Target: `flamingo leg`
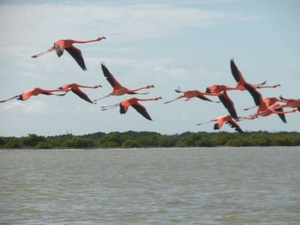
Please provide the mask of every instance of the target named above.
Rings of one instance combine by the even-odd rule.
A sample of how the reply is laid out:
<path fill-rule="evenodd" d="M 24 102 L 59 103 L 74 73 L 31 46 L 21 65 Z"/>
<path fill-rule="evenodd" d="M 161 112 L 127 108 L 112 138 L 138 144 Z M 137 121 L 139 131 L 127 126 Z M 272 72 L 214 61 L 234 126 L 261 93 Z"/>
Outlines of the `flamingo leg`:
<path fill-rule="evenodd" d="M 174 101 L 184 97 L 183 95 L 180 96 L 172 100 L 164 102 L 163 104 L 167 104 Z"/>
<path fill-rule="evenodd" d="M 54 48 L 52 48 L 48 49 L 48 50 L 35 55 L 31 56 L 31 58 L 36 58 L 46 54 L 54 50 Z"/>
<path fill-rule="evenodd" d="M 101 100 L 110 96 L 110 94 L 107 95 L 101 98 L 93 100 L 93 102 L 97 102 L 97 101 Z"/>
<path fill-rule="evenodd" d="M 196 124 L 196 126 L 197 126 L 209 123 L 214 121 L 216 120 L 212 120 L 205 122 Z"/>
<path fill-rule="evenodd" d="M 149 93 L 149 92 L 140 93 L 136 92 L 129 92 L 126 94 L 138 94 L 145 95 Z"/>
<path fill-rule="evenodd" d="M 101 106 L 102 110 L 103 111 L 108 110 L 114 108 L 118 106 L 118 104 L 112 104 L 114 105 L 105 106 Z"/>
<path fill-rule="evenodd" d="M 17 95 L 15 96 L 5 100 L 0 101 L 0 103 L 4 103 L 5 102 L 16 98 L 20 96 L 21 95 Z"/>
<path fill-rule="evenodd" d="M 245 108 L 244 111 L 246 111 L 253 108 L 258 107 L 256 106 L 251 106 L 253 107 Z"/>

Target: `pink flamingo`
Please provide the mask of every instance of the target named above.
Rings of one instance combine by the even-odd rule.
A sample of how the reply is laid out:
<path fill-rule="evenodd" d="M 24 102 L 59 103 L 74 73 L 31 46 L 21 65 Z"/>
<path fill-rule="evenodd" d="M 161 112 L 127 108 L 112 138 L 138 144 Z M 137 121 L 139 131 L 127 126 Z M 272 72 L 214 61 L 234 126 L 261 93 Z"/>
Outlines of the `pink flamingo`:
<path fill-rule="evenodd" d="M 129 94 L 133 95 L 134 94 L 140 94 L 144 95 L 149 93 L 148 92 L 144 93 L 137 93 L 136 91 L 144 89 L 154 88 L 154 85 L 149 85 L 135 89 L 129 89 L 125 87 L 122 86 L 114 77 L 103 63 L 101 65 L 103 73 L 108 82 L 110 83 L 114 90 L 107 95 L 101 98 L 94 100 L 94 102 L 95 102 L 110 96 L 121 96 L 125 94 Z"/>
<path fill-rule="evenodd" d="M 61 39 L 56 41 L 50 49 L 41 53 L 31 56 L 31 58 L 36 58 L 46 54 L 54 50 L 56 50 L 56 53 L 58 57 L 60 57 L 64 54 L 63 53 L 65 49 L 75 60 L 81 68 L 85 71 L 87 70 L 84 61 L 81 51 L 77 48 L 72 45 L 75 44 L 81 44 L 100 41 L 103 39 L 107 39 L 104 37 L 98 37 L 100 38 L 95 38 L 97 39 L 83 41 L 70 39 Z"/>
<path fill-rule="evenodd" d="M 125 114 L 130 106 L 131 106 L 139 113 L 144 117 L 149 120 L 152 120 L 145 107 L 138 103 L 140 101 L 156 101 L 163 98 L 159 97 L 155 97 L 157 98 L 145 98 L 147 99 L 139 98 L 132 98 L 126 99 L 122 101 L 118 104 L 115 104 L 107 106 L 103 106 L 101 107 L 103 111 L 108 110 L 114 108 L 118 106 L 120 107 L 120 112 L 121 114 Z"/>

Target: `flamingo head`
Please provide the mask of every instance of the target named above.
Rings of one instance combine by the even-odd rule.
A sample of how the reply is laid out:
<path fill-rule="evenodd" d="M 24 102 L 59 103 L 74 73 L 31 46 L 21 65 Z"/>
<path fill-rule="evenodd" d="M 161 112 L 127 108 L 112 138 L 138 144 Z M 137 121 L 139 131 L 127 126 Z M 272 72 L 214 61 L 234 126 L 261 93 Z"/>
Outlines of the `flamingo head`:
<path fill-rule="evenodd" d="M 154 88 L 154 85 L 147 85 L 147 88 Z"/>
<path fill-rule="evenodd" d="M 159 96 L 154 99 L 157 100 L 162 99 L 163 98 Z"/>

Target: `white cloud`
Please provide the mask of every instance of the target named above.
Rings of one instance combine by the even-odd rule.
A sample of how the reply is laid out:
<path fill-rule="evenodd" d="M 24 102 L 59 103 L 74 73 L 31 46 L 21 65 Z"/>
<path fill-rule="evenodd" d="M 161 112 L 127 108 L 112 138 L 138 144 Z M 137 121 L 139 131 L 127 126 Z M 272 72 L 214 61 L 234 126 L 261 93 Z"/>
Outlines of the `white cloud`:
<path fill-rule="evenodd" d="M 74 37 L 83 37 L 91 36 L 95 38 L 99 36 L 110 36 L 110 39 L 142 38 L 153 38 L 166 37 L 178 32 L 182 32 L 188 28 L 201 27 L 229 20 L 251 20 L 262 19 L 257 16 L 247 15 L 240 13 L 234 13 L 223 11 L 210 11 L 197 8 L 185 6 L 180 8 L 175 5 L 167 4 L 112 4 L 94 3 L 76 4 L 72 2 L 63 2 L 65 3 L 47 4 L 1 4 L 0 13 L 1 26 L 0 27 L 2 41 L 4 40 L 10 44 L 35 45 L 44 45 L 49 42 L 49 47 L 56 39 Z M 35 38 L 32 38 L 33 33 Z"/>
<path fill-rule="evenodd" d="M 16 114 L 24 116 L 33 117 L 35 116 L 33 115 L 40 114 L 51 113 L 52 109 L 45 103 L 40 101 L 32 100 L 29 101 L 31 102 L 22 101 L 12 100 L 12 102 L 4 103 L 3 107 L 3 111 L 4 109 L 6 113 L 12 114 Z"/>

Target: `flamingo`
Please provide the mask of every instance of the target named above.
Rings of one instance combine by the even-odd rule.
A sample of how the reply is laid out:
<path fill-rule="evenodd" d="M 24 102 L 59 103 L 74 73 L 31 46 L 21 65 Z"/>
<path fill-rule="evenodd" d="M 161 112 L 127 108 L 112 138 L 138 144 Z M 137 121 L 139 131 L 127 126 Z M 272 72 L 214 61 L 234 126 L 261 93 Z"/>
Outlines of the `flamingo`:
<path fill-rule="evenodd" d="M 211 120 L 203 123 L 198 123 L 197 126 L 200 125 L 205 124 L 211 122 L 217 122 L 214 125 L 214 130 L 219 130 L 222 126 L 224 123 L 229 125 L 230 127 L 235 128 L 236 131 L 240 133 L 243 133 L 243 131 L 238 124 L 234 121 L 232 116 L 228 114 L 226 115 L 224 115 Z"/>
<path fill-rule="evenodd" d="M 289 98 L 289 99 L 284 98 L 281 96 L 280 95 L 280 99 L 284 101 L 286 103 L 281 106 L 284 107 L 288 107 L 297 108 L 300 113 L 300 98 L 298 99 Z"/>
<path fill-rule="evenodd" d="M 245 90 L 244 84 L 247 83 L 243 77 L 241 72 L 239 70 L 235 64 L 233 59 L 231 59 L 230 62 L 231 72 L 233 76 L 237 83 L 238 84 L 234 87 L 232 87 L 224 85 L 213 85 L 206 88 L 206 93 L 213 93 L 217 94 L 223 91 L 236 90 L 244 91 Z M 275 88 L 281 85 L 279 84 L 268 86 L 265 85 L 266 81 L 263 82 L 258 84 L 252 85 L 255 88 L 259 88 L 257 89 L 264 88 Z"/>
<path fill-rule="evenodd" d="M 138 101 L 156 101 L 163 98 L 159 97 L 151 98 L 142 99 L 144 98 L 136 98 L 132 97 L 134 98 L 129 98 L 122 101 L 118 104 L 115 104 L 107 106 L 101 106 L 101 107 L 103 111 L 107 110 L 120 106 L 120 112 L 121 114 L 125 114 L 130 106 L 131 106 L 139 113 L 144 117 L 149 120 L 152 120 L 145 107 L 138 103 Z"/>
<path fill-rule="evenodd" d="M 104 37 L 98 37 L 100 38 L 95 38 L 97 39 L 83 41 L 70 39 L 61 39 L 56 41 L 50 49 L 41 53 L 31 56 L 31 58 L 36 58 L 46 54 L 54 50 L 56 50 L 56 53 L 58 57 L 60 57 L 64 54 L 63 53 L 65 49 L 75 60 L 81 68 L 85 71 L 87 70 L 84 61 L 81 51 L 77 48 L 72 45 L 77 43 L 80 44 L 82 44 L 92 42 L 100 41 L 103 39 L 107 39 Z"/>
<path fill-rule="evenodd" d="M 0 101 L 0 103 L 3 103 L 10 100 L 17 98 L 17 100 L 25 101 L 31 97 L 32 96 L 36 96 L 40 94 L 49 95 L 64 96 L 70 90 L 66 90 L 65 93 L 61 94 L 54 94 L 51 92 L 60 92 L 64 91 L 60 89 L 50 90 L 42 89 L 38 87 L 35 87 L 31 89 L 26 91 L 19 95 L 17 95 L 8 99 Z"/>
<path fill-rule="evenodd" d="M 269 106 L 267 106 L 265 102 L 263 100 L 261 93 L 259 93 L 252 85 L 245 83 L 247 84 L 244 84 L 245 87 L 249 92 L 252 96 L 256 105 L 258 106 L 257 112 L 247 117 L 243 117 L 243 118 L 248 119 L 253 119 L 258 117 L 259 116 L 265 117 L 270 115 L 273 114 L 278 114 L 283 122 L 286 123 L 285 114 L 294 112 L 298 109 L 294 109 L 290 111 L 283 111 L 283 109 L 280 105 L 279 102 L 277 102 Z"/>
<path fill-rule="evenodd" d="M 217 96 L 216 94 L 212 94 L 204 93 L 198 90 L 187 90 L 183 92 L 181 91 L 179 87 L 178 86 L 178 90 L 175 89 L 176 92 L 178 93 L 182 93 L 181 95 L 174 99 L 163 103 L 166 104 L 167 104 L 174 101 L 184 97 L 187 99 L 184 101 L 187 101 L 191 99 L 192 98 L 196 97 L 205 101 L 215 102 L 216 103 L 220 103 L 211 100 L 204 96 L 204 95 Z"/>
<path fill-rule="evenodd" d="M 82 99 L 90 103 L 94 104 L 96 103 L 91 100 L 89 98 L 84 92 L 79 89 L 80 88 L 90 88 L 97 89 L 98 87 L 102 87 L 101 85 L 89 86 L 82 85 L 75 83 L 69 83 L 71 84 L 67 84 L 58 88 L 59 89 L 66 91 L 67 90 L 71 90 L 71 91 Z"/>
<path fill-rule="evenodd" d="M 230 62 L 231 71 L 233 76 L 237 83 L 236 88 L 235 86 L 236 90 L 238 90 L 242 91 L 246 90 L 244 86 L 244 85 L 246 82 L 242 75 L 242 74 L 239 70 L 235 64 L 233 59 L 231 59 Z M 258 84 L 251 84 L 254 88 L 258 89 L 263 88 L 275 88 L 281 86 L 280 84 L 273 85 L 269 86 L 265 85 L 266 81 L 263 82 Z"/>
<path fill-rule="evenodd" d="M 284 102 L 286 101 L 279 98 L 273 97 L 265 97 L 267 98 L 263 98 L 263 102 L 265 103 L 267 107 L 274 104 L 274 103 L 279 102 Z M 248 108 L 245 108 L 244 111 L 246 111 L 253 108 L 257 107 L 256 105 Z"/>
<path fill-rule="evenodd" d="M 140 88 L 134 89 L 129 89 L 125 87 L 124 87 L 117 81 L 104 64 L 105 63 L 101 63 L 102 70 L 104 75 L 107 80 L 111 85 L 113 87 L 113 91 L 111 92 L 107 95 L 101 98 L 94 100 L 95 102 L 110 96 L 120 96 L 126 94 L 144 94 L 142 95 L 148 94 L 148 92 L 144 93 L 137 93 L 136 91 L 144 89 L 154 88 L 154 85 L 148 85 Z"/>

